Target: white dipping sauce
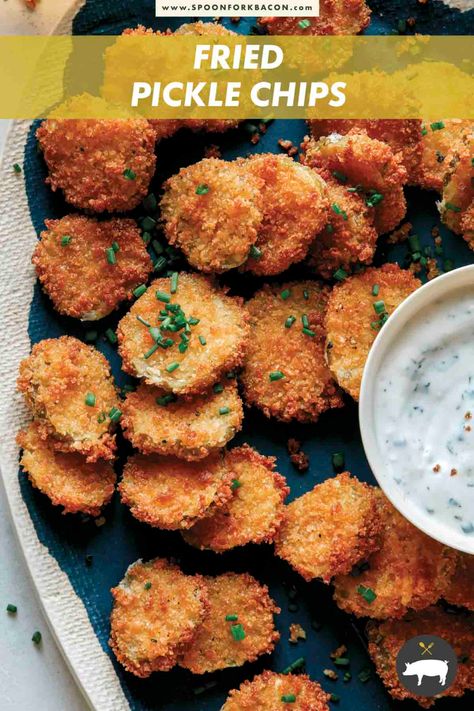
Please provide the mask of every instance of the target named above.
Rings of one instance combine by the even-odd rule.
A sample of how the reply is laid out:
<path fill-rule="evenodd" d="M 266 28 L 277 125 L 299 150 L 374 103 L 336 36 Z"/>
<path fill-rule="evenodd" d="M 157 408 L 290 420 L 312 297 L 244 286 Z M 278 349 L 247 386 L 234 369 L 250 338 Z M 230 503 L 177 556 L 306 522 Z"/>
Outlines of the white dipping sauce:
<path fill-rule="evenodd" d="M 375 434 L 379 450 L 384 458 L 388 473 L 403 496 L 410 500 L 422 511 L 454 532 L 474 539 L 474 285 L 456 291 L 422 309 L 409 320 L 385 356 L 377 374 L 374 388 Z"/>

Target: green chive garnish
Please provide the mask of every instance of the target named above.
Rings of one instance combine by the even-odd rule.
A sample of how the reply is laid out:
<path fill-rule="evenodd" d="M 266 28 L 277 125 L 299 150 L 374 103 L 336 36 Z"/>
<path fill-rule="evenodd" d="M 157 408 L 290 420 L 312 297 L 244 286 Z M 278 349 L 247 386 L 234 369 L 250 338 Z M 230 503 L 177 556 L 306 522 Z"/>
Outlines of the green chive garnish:
<path fill-rule="evenodd" d="M 148 245 L 151 240 L 151 235 L 149 232 L 145 231 L 144 231 L 141 236 L 142 239 L 146 246 L 147 245 Z"/>
<path fill-rule="evenodd" d="M 152 587 L 152 583 L 148 581 L 144 584 L 144 589 L 147 590 L 148 590 Z"/>
<path fill-rule="evenodd" d="M 120 419 L 122 415 L 122 414 L 121 410 L 114 406 L 111 410 L 110 409 L 109 416 L 110 420 L 114 423 L 117 423 Z"/>
<path fill-rule="evenodd" d="M 170 290 L 171 294 L 173 294 L 177 292 L 178 284 L 178 280 L 179 276 L 178 272 L 173 272 L 173 273 L 170 278 Z"/>
<path fill-rule="evenodd" d="M 159 344 L 157 343 L 156 343 L 152 345 L 154 346 L 149 347 L 151 348 L 143 354 L 143 358 L 146 359 L 150 358 L 157 350 L 159 348 Z"/>
<path fill-rule="evenodd" d="M 106 414 L 103 412 L 98 415 L 97 420 L 98 423 L 101 424 L 106 420 Z"/>
<path fill-rule="evenodd" d="M 459 212 L 461 212 L 461 208 L 450 202 L 446 202 L 445 204 L 445 208 L 448 210 L 458 213 Z"/>
<path fill-rule="evenodd" d="M 213 392 L 217 394 L 223 392 L 224 387 L 223 386 L 221 383 L 215 383 L 213 387 Z"/>
<path fill-rule="evenodd" d="M 379 193 L 373 193 L 371 196 L 366 199 L 366 203 L 368 207 L 374 207 L 378 204 L 383 200 L 383 195 Z"/>
<path fill-rule="evenodd" d="M 230 413 L 230 409 L 228 406 L 224 406 L 219 409 L 219 415 L 225 415 Z"/>
<path fill-rule="evenodd" d="M 95 394 L 88 392 L 86 395 L 85 400 L 85 404 L 92 407 L 95 406 L 96 402 L 96 398 Z"/>
<path fill-rule="evenodd" d="M 283 372 L 281 371 L 271 371 L 269 375 L 269 380 L 273 382 L 273 381 L 277 381 L 282 379 L 285 377 Z"/>
<path fill-rule="evenodd" d="M 434 131 L 440 130 L 446 127 L 443 121 L 439 121 L 430 124 L 431 130 Z"/>
<path fill-rule="evenodd" d="M 21 166 L 17 163 L 15 163 L 14 165 L 13 163 L 13 168 L 14 172 L 18 174 L 22 172 Z"/>
<path fill-rule="evenodd" d="M 165 407 L 172 402 L 175 402 L 177 398 L 174 394 L 165 394 L 167 395 L 160 396 L 156 398 L 156 403 L 161 406 Z"/>
<path fill-rule="evenodd" d="M 291 293 L 290 289 L 286 289 L 282 291 L 280 295 L 283 300 L 287 300 L 290 297 Z"/>
<path fill-rule="evenodd" d="M 340 452 L 337 452 L 332 455 L 332 464 L 333 468 L 336 472 L 341 471 L 344 469 L 345 465 L 345 458 L 344 453 Z"/>
<path fill-rule="evenodd" d="M 291 327 L 296 320 L 296 317 L 292 316 L 290 316 L 286 319 L 285 323 L 285 327 L 287 328 L 291 328 Z"/>
<path fill-rule="evenodd" d="M 152 193 L 151 193 L 145 197 L 142 202 L 142 204 L 145 210 L 150 212 L 154 212 L 157 208 L 157 200 L 154 194 Z"/>
<path fill-rule="evenodd" d="M 107 262 L 111 265 L 115 265 L 116 263 L 116 258 L 114 248 L 110 247 L 105 250 L 106 254 Z"/>
<path fill-rule="evenodd" d="M 310 328 L 308 316 L 305 314 L 303 314 L 301 318 L 302 322 L 304 328 Z"/>
<path fill-rule="evenodd" d="M 8 604 L 6 607 L 7 612 L 11 613 L 12 614 L 16 614 L 17 610 L 17 606 L 13 604 Z"/>
<path fill-rule="evenodd" d="M 123 173 L 123 176 L 128 180 L 135 180 L 136 178 L 136 174 L 132 169 L 128 168 L 126 168 Z"/>
<path fill-rule="evenodd" d="M 385 312 L 385 304 L 383 300 L 379 300 L 375 302 L 374 301 L 373 306 L 374 310 L 377 314 L 381 314 Z"/>
<path fill-rule="evenodd" d="M 225 620 L 228 621 L 237 621 L 238 619 L 238 615 L 236 614 L 229 614 L 225 616 Z"/>
<path fill-rule="evenodd" d="M 31 638 L 33 642 L 37 645 L 41 642 L 42 636 L 40 631 L 35 631 Z"/>
<path fill-rule="evenodd" d="M 157 223 L 155 219 L 150 216 L 146 216 L 141 220 L 141 224 L 142 228 L 145 232 L 151 232 L 155 228 Z"/>
<path fill-rule="evenodd" d="M 408 241 L 410 249 L 413 253 L 417 253 L 420 252 L 421 248 L 420 240 L 418 235 L 415 234 L 408 237 Z"/>
<path fill-rule="evenodd" d="M 312 330 L 308 328 L 303 328 L 302 331 L 302 333 L 311 337 L 313 337 L 316 335 L 315 331 Z"/>
<path fill-rule="evenodd" d="M 363 597 L 368 604 L 370 604 L 375 600 L 377 596 L 375 592 L 370 588 L 363 585 L 359 585 L 357 588 L 357 592 Z"/>
<path fill-rule="evenodd" d="M 72 239 L 72 237 L 68 235 L 64 235 L 61 239 L 61 246 L 65 246 L 69 245 Z"/>
<path fill-rule="evenodd" d="M 380 288 L 378 284 L 374 284 L 372 288 L 372 295 L 374 296 L 378 296 Z"/>
<path fill-rule="evenodd" d="M 115 253 L 117 253 L 118 252 L 120 248 L 118 243 L 115 241 L 114 241 L 111 246 Z"/>
<path fill-rule="evenodd" d="M 165 303 L 169 303 L 171 301 L 171 297 L 167 294 L 164 292 L 158 290 L 157 292 L 156 290 L 156 298 L 160 301 Z"/>
<path fill-rule="evenodd" d="M 338 181 L 342 183 L 346 183 L 347 181 L 347 176 L 341 172 L 336 170 L 332 172 L 332 174 Z"/>
<path fill-rule="evenodd" d="M 118 339 L 114 331 L 110 328 L 105 331 L 105 335 L 111 344 L 116 344 Z"/>
<path fill-rule="evenodd" d="M 281 701 L 284 703 L 294 703 L 296 700 L 296 695 L 294 694 L 285 694 L 281 696 Z"/>
<path fill-rule="evenodd" d="M 233 491 L 241 487 L 242 485 L 242 483 L 237 479 L 233 479 L 231 483 L 231 490 L 233 490 Z"/>
<path fill-rule="evenodd" d="M 198 195 L 204 195 L 208 193 L 210 189 L 209 186 L 205 185 L 206 184 L 201 184 L 196 187 L 195 193 Z"/>
<path fill-rule="evenodd" d="M 207 342 L 204 336 L 200 335 L 199 336 L 199 340 L 202 346 L 205 346 Z"/>
<path fill-rule="evenodd" d="M 363 683 L 366 683 L 371 677 L 371 670 L 368 668 L 364 668 L 358 675 L 359 680 Z"/>
<path fill-rule="evenodd" d="M 231 632 L 233 637 L 235 641 L 242 641 L 246 637 L 244 629 L 242 625 L 238 623 L 239 624 L 235 624 L 231 625 Z"/>
<path fill-rule="evenodd" d="M 179 363 L 177 362 L 173 362 L 166 366 L 166 370 L 168 373 L 172 373 L 174 371 L 179 368 Z"/>
<path fill-rule="evenodd" d="M 348 218 L 347 213 L 342 209 L 341 209 L 337 203 L 333 203 L 331 207 L 334 213 L 341 216 L 346 221 Z"/>
<path fill-rule="evenodd" d="M 250 248 L 249 255 L 252 259 L 258 260 L 261 258 L 262 254 L 261 250 L 253 244 Z"/>
<path fill-rule="evenodd" d="M 300 668 L 304 667 L 305 663 L 305 659 L 304 657 L 300 657 L 283 670 L 282 673 L 283 674 L 287 675 Z"/>
<path fill-rule="evenodd" d="M 348 658 L 344 657 L 338 657 L 334 659 L 334 664 L 337 666 L 343 666 L 341 667 L 347 666 L 350 664 L 350 660 Z"/>
<path fill-rule="evenodd" d="M 347 278 L 348 274 L 346 271 L 341 268 L 340 268 L 335 271 L 333 275 L 333 276 L 335 280 L 339 281 L 343 281 Z"/>
<path fill-rule="evenodd" d="M 144 284 L 142 284 L 138 286 L 132 292 L 135 297 L 138 298 L 143 295 L 146 291 L 146 285 Z"/>
<path fill-rule="evenodd" d="M 306 29 L 310 27 L 311 25 L 311 24 L 310 20 L 306 19 L 305 19 L 298 21 L 298 26 L 302 29 Z"/>

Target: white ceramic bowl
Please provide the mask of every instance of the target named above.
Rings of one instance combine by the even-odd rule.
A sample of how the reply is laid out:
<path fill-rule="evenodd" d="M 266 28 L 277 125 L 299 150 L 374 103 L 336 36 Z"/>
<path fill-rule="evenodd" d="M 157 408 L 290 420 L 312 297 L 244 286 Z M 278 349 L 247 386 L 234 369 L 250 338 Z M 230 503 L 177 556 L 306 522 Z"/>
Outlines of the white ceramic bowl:
<path fill-rule="evenodd" d="M 474 287 L 474 264 L 449 272 L 424 285 L 408 297 L 392 314 L 377 336 L 372 346 L 364 369 L 361 387 L 359 407 L 359 421 L 363 444 L 369 464 L 380 486 L 390 501 L 404 517 L 429 536 L 447 545 L 474 555 L 474 536 L 453 530 L 450 526 L 424 511 L 406 496 L 390 475 L 384 455 L 381 451 L 376 438 L 375 422 L 378 415 L 374 406 L 375 386 L 377 375 L 391 346 L 397 338 L 402 337 L 402 332 L 407 323 L 418 313 L 436 300 L 446 297 L 464 286 Z"/>

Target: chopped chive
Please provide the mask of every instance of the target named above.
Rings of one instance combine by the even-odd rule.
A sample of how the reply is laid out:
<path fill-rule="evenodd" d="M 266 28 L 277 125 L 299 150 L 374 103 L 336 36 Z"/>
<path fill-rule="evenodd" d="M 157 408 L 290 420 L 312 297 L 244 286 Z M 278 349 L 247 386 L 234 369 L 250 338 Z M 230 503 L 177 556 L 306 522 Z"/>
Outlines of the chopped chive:
<path fill-rule="evenodd" d="M 105 250 L 106 254 L 107 262 L 111 265 L 115 265 L 116 263 L 116 258 L 114 248 L 110 247 Z"/>
<path fill-rule="evenodd" d="M 150 193 L 143 199 L 142 204 L 145 210 L 150 212 L 154 212 L 157 208 L 157 200 L 154 194 Z"/>
<path fill-rule="evenodd" d="M 283 300 L 287 300 L 290 297 L 291 293 L 290 289 L 286 289 L 282 291 L 280 295 Z"/>
<path fill-rule="evenodd" d="M 421 248 L 419 236 L 415 234 L 409 236 L 408 239 L 409 246 L 411 251 L 414 252 L 420 252 Z"/>
<path fill-rule="evenodd" d="M 154 271 L 159 273 L 160 272 L 165 268 L 167 264 L 167 260 L 165 257 L 161 256 L 154 262 L 153 266 L 154 270 Z"/>
<path fill-rule="evenodd" d="M 96 402 L 96 397 L 94 393 L 88 392 L 85 397 L 85 404 L 92 407 L 95 406 Z"/>
<path fill-rule="evenodd" d="M 204 336 L 200 335 L 199 336 L 199 340 L 202 346 L 205 346 L 207 342 Z"/>
<path fill-rule="evenodd" d="M 371 677 L 371 670 L 368 668 L 364 668 L 358 673 L 358 677 L 359 679 L 362 683 L 366 683 Z"/>
<path fill-rule="evenodd" d="M 145 216 L 141 221 L 141 225 L 143 230 L 146 232 L 150 232 L 155 228 L 157 223 L 155 219 L 150 216 Z"/>
<path fill-rule="evenodd" d="M 309 292 L 307 290 L 303 290 L 303 296 L 305 300 L 308 300 L 309 298 Z"/>
<path fill-rule="evenodd" d="M 224 388 L 222 384 L 221 383 L 217 383 L 213 385 L 213 392 L 217 394 L 222 392 Z"/>
<path fill-rule="evenodd" d="M 65 246 L 69 245 L 72 240 L 72 237 L 68 235 L 65 235 L 61 237 L 61 246 Z"/>
<path fill-rule="evenodd" d="M 239 624 L 235 624 L 231 625 L 231 632 L 233 637 L 235 641 L 241 641 L 245 639 L 245 631 L 242 625 L 238 623 Z"/>
<path fill-rule="evenodd" d="M 236 372 L 233 370 L 226 372 L 226 378 L 229 380 L 231 380 L 235 378 L 236 376 Z"/>
<path fill-rule="evenodd" d="M 383 300 L 379 300 L 373 303 L 373 305 L 374 311 L 378 314 L 382 314 L 385 310 L 385 304 Z"/>
<path fill-rule="evenodd" d="M 342 183 L 346 183 L 347 181 L 347 176 L 341 172 L 336 170 L 332 172 L 332 174 L 338 181 Z"/>
<path fill-rule="evenodd" d="M 225 620 L 228 621 L 237 621 L 238 619 L 238 615 L 236 614 L 229 614 L 225 616 Z"/>
<path fill-rule="evenodd" d="M 109 412 L 109 417 L 112 422 L 117 423 L 120 419 L 122 415 L 122 413 L 120 409 L 114 406 Z"/>
<path fill-rule="evenodd" d="M 231 483 L 231 490 L 233 490 L 233 491 L 241 487 L 242 485 L 242 483 L 237 479 L 233 479 Z"/>
<path fill-rule="evenodd" d="M 228 406 L 224 406 L 220 408 L 219 409 L 219 415 L 225 415 L 230 413 L 230 409 Z"/>
<path fill-rule="evenodd" d="M 378 284 L 374 284 L 372 288 L 372 295 L 374 296 L 378 296 L 380 288 Z"/>
<path fill-rule="evenodd" d="M 337 452 L 332 454 L 332 464 L 333 468 L 336 472 L 341 471 L 344 469 L 345 465 L 345 458 L 344 453 L 341 452 Z"/>
<path fill-rule="evenodd" d="M 350 662 L 349 658 L 345 657 L 338 657 L 334 659 L 334 665 L 343 667 L 345 666 L 349 666 Z"/>
<path fill-rule="evenodd" d="M 204 184 L 201 184 L 197 186 L 195 192 L 198 195 L 204 195 L 208 193 L 210 189 L 209 186 L 208 186 Z"/>
<path fill-rule="evenodd" d="M 445 208 L 448 210 L 458 213 L 459 212 L 461 212 L 461 208 L 450 202 L 446 202 L 445 204 Z"/>
<path fill-rule="evenodd" d="M 431 130 L 434 131 L 440 130 L 446 127 L 443 121 L 437 121 L 439 122 L 434 122 L 430 124 Z"/>
<path fill-rule="evenodd" d="M 126 168 L 123 172 L 123 176 L 128 180 L 135 180 L 136 178 L 136 173 L 130 168 Z"/>
<path fill-rule="evenodd" d="M 136 316 L 138 317 L 136 317 L 138 321 L 148 328 L 151 328 L 151 324 L 144 319 L 144 318 L 139 315 Z"/>
<path fill-rule="evenodd" d="M 35 631 L 31 639 L 33 642 L 33 643 L 37 645 L 40 644 L 42 637 L 41 632 L 39 631 Z"/>
<path fill-rule="evenodd" d="M 7 612 L 11 613 L 12 614 L 16 614 L 17 610 L 17 606 L 13 604 L 7 604 L 6 608 Z"/>
<path fill-rule="evenodd" d="M 150 348 L 150 349 L 143 354 L 143 358 L 146 359 L 150 358 L 156 351 L 159 347 L 159 345 L 158 343 L 154 343 Z"/>
<path fill-rule="evenodd" d="M 165 394 L 165 395 L 157 397 L 156 399 L 156 403 L 161 406 L 165 407 L 169 404 L 176 401 L 177 397 L 173 394 Z"/>
<path fill-rule="evenodd" d="M 173 362 L 166 366 L 166 370 L 168 373 L 172 373 L 174 371 L 179 368 L 179 363 L 177 362 Z"/>
<path fill-rule="evenodd" d="M 347 671 L 344 673 L 343 680 L 345 682 L 347 682 L 351 680 L 352 676 L 351 672 Z"/>
<path fill-rule="evenodd" d="M 21 166 L 17 163 L 15 163 L 14 165 L 13 163 L 13 168 L 14 172 L 18 174 L 22 172 L 22 170 Z"/>
<path fill-rule="evenodd" d="M 118 252 L 120 248 L 119 244 L 115 241 L 114 241 L 111 246 L 115 253 L 117 253 Z"/>
<path fill-rule="evenodd" d="M 144 584 L 144 589 L 147 590 L 148 590 L 152 587 L 152 583 L 148 581 Z"/>
<path fill-rule="evenodd" d="M 105 331 L 105 335 L 111 344 L 116 344 L 118 339 L 114 331 L 110 328 Z"/>
<path fill-rule="evenodd" d="M 167 294 L 164 292 L 157 290 L 155 295 L 158 300 L 165 303 L 169 303 L 171 301 L 171 297 Z"/>
<path fill-rule="evenodd" d="M 157 342 L 161 341 L 162 337 L 160 329 L 157 327 L 149 327 L 149 331 L 152 338 L 155 342 Z"/>
<path fill-rule="evenodd" d="M 375 592 L 370 588 L 363 585 L 359 585 L 357 588 L 357 592 L 363 597 L 368 604 L 370 604 L 375 600 L 377 596 Z"/>
<path fill-rule="evenodd" d="M 269 376 L 269 380 L 273 382 L 273 381 L 277 381 L 283 379 L 285 376 L 283 372 L 278 370 L 279 371 L 274 371 L 270 372 Z"/>
<path fill-rule="evenodd" d="M 310 27 L 311 25 L 311 24 L 310 20 L 306 19 L 305 19 L 298 21 L 298 26 L 302 29 L 306 29 Z"/>
<path fill-rule="evenodd" d="M 291 327 L 296 320 L 296 317 L 295 317 L 291 315 L 291 316 L 288 317 L 285 322 L 285 328 L 291 328 Z"/>
<path fill-rule="evenodd" d="M 145 231 L 144 231 L 141 236 L 142 239 L 146 246 L 147 245 L 148 245 L 151 240 L 151 235 L 149 232 Z"/>
<path fill-rule="evenodd" d="M 98 336 L 98 331 L 96 330 L 88 330 L 87 332 L 86 330 L 84 337 L 87 343 L 88 342 L 95 342 Z"/>
<path fill-rule="evenodd" d="M 282 673 L 286 675 L 291 673 L 296 670 L 301 668 L 304 667 L 305 663 L 305 659 L 304 657 L 300 657 L 283 670 Z"/>
<path fill-rule="evenodd" d="M 421 135 L 424 136 L 426 136 L 428 132 L 426 128 L 424 126 L 421 131 Z"/>
<path fill-rule="evenodd" d="M 308 316 L 305 314 L 303 314 L 301 318 L 302 322 L 304 328 L 310 328 Z"/>
<path fill-rule="evenodd" d="M 344 269 L 340 268 L 338 268 L 334 273 L 332 277 L 338 281 L 343 281 L 347 278 L 348 274 Z"/>
<path fill-rule="evenodd" d="M 138 286 L 132 292 L 135 297 L 138 298 L 143 295 L 146 291 L 146 285 L 144 284 L 142 284 Z"/>
<path fill-rule="evenodd" d="M 261 257 L 262 256 L 262 252 L 259 248 L 254 245 L 250 246 L 249 255 L 253 259 L 258 261 Z"/>
<path fill-rule="evenodd" d="M 296 700 L 296 695 L 294 694 L 283 694 L 280 698 L 283 703 L 294 703 Z"/>
<path fill-rule="evenodd" d="M 333 226 L 329 223 L 328 223 L 325 228 L 326 232 L 330 233 L 330 234 L 334 232 L 334 230 Z"/>
<path fill-rule="evenodd" d="M 103 412 L 102 412 L 98 415 L 97 420 L 97 421 L 100 425 L 101 424 L 106 420 L 106 414 Z"/>
<path fill-rule="evenodd" d="M 369 207 L 374 207 L 378 204 L 383 200 L 383 195 L 379 193 L 373 193 L 371 196 L 366 199 L 366 205 Z"/>
<path fill-rule="evenodd" d="M 159 256 L 164 252 L 164 248 L 160 242 L 158 240 L 154 239 L 153 241 L 152 239 L 152 246 L 157 256 Z"/>
<path fill-rule="evenodd" d="M 316 335 L 315 331 L 312 330 L 308 328 L 303 328 L 302 331 L 302 333 L 311 337 L 313 337 Z"/>
<path fill-rule="evenodd" d="M 178 272 L 173 272 L 170 278 L 170 290 L 171 294 L 177 293 L 179 275 Z"/>
<path fill-rule="evenodd" d="M 341 209 L 337 203 L 333 203 L 331 207 L 332 207 L 333 212 L 338 215 L 342 216 L 343 220 L 347 221 L 348 217 L 347 213 L 342 209 Z"/>

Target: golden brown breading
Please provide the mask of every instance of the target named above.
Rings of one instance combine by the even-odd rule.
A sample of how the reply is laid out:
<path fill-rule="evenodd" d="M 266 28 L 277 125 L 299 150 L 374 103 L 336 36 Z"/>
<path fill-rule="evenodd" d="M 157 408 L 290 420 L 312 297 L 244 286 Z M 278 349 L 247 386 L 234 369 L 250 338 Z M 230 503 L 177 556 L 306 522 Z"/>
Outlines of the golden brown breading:
<path fill-rule="evenodd" d="M 249 574 L 226 573 L 213 578 L 205 578 L 209 596 L 209 611 L 192 642 L 188 646 L 178 663 L 195 674 L 201 674 L 229 667 L 236 667 L 255 660 L 261 655 L 272 651 L 280 635 L 275 629 L 273 615 L 281 612 L 268 593 L 268 589 Z"/>
<path fill-rule="evenodd" d="M 307 675 L 280 674 L 267 670 L 250 680 L 244 681 L 238 689 L 231 690 L 227 699 L 221 711 L 274 711 L 291 709 L 293 711 L 329 711 L 329 704 L 330 694 L 326 693 L 318 683 L 311 681 Z"/>
<path fill-rule="evenodd" d="M 274 457 L 264 457 L 247 445 L 228 451 L 225 456 L 225 465 L 232 474 L 232 484 L 233 496 L 224 506 L 199 521 L 190 529 L 182 534 L 184 539 L 196 548 L 205 549 L 221 552 L 250 543 L 271 542 L 279 528 L 283 515 L 284 508 L 283 503 L 289 491 L 284 477 L 274 471 L 276 461 Z"/>
<path fill-rule="evenodd" d="M 146 281 L 152 268 L 152 263 L 135 220 L 118 218 L 101 221 L 73 213 L 58 220 L 45 220 L 46 230 L 41 233 L 41 240 L 37 243 L 32 260 L 42 286 L 60 313 L 87 321 L 100 319 L 109 314 L 125 299 L 130 299 L 134 288 Z"/>
<path fill-rule="evenodd" d="M 351 276 L 335 287 L 330 295 L 325 322 L 327 333 L 326 352 L 328 364 L 338 384 L 358 401 L 363 370 L 370 349 L 380 328 L 386 320 L 384 314 L 390 315 L 400 303 L 421 285 L 420 281 L 414 277 L 410 271 L 400 269 L 398 265 L 389 263 L 379 268 L 369 268 L 364 272 Z M 381 309 L 380 313 L 376 312 L 374 304 Z"/>
<path fill-rule="evenodd" d="M 438 697 L 462 697 L 466 690 L 474 690 L 474 615 L 451 615 L 437 607 L 431 607 L 420 613 L 409 612 L 403 620 L 389 621 L 378 623 L 371 622 L 368 627 L 369 651 L 378 673 L 391 696 L 396 700 L 415 699 L 419 706 L 426 708 L 432 707 Z M 452 645 L 456 653 L 458 661 L 457 673 L 453 685 L 434 697 L 425 697 L 413 694 L 400 683 L 396 668 L 396 659 L 399 651 L 406 642 L 414 637 L 425 634 L 436 635 Z"/>
<path fill-rule="evenodd" d="M 465 149 L 457 154 L 454 160 L 454 170 L 450 175 L 443 189 L 441 203 L 438 205 L 442 221 L 450 229 L 458 234 L 463 233 L 462 220 L 467 210 L 472 207 L 474 200 L 474 137 Z"/>
<path fill-rule="evenodd" d="M 115 435 L 111 433 L 120 416 L 118 399 L 108 361 L 99 351 L 70 336 L 42 340 L 33 346 L 31 354 L 20 363 L 17 385 L 38 423 L 41 438 L 49 437 L 49 444 L 56 450 L 66 452 L 77 452 L 85 456 L 88 462 L 94 462 L 101 458 L 112 461 L 115 451 Z"/>
<path fill-rule="evenodd" d="M 202 395 L 198 395 L 191 398 L 174 398 L 158 388 L 141 384 L 136 391 L 128 394 L 122 406 L 123 412 L 121 423 L 125 435 L 137 449 L 146 454 L 157 453 L 164 455 L 172 455 L 189 461 L 202 459 L 214 451 L 225 446 L 241 428 L 243 419 L 243 409 L 235 381 L 227 381 L 223 384 L 219 383 Z"/>
<path fill-rule="evenodd" d="M 470 249 L 474 250 L 474 200 L 469 207 L 462 214 L 460 227 L 462 233 L 465 240 L 469 245 Z"/>
<path fill-rule="evenodd" d="M 325 183 L 317 173 L 284 155 L 261 154 L 239 162 L 246 170 L 264 183 L 261 192 L 263 199 L 263 220 L 258 230 L 258 237 L 254 247 L 258 250 L 257 256 L 250 256 L 242 268 L 258 275 L 275 275 L 285 270 L 292 264 L 301 260 L 306 256 L 309 246 L 317 233 L 325 226 L 327 219 L 328 201 L 326 195 Z"/>
<path fill-rule="evenodd" d="M 466 553 L 459 553 L 456 569 L 448 588 L 444 595 L 444 599 L 451 604 L 464 607 L 474 612 L 474 556 Z"/>
<path fill-rule="evenodd" d="M 267 17 L 259 18 L 258 22 L 271 35 L 356 35 L 369 25 L 371 11 L 364 0 L 320 0 L 320 16 L 316 18 L 290 17 Z"/>
<path fill-rule="evenodd" d="M 419 181 L 420 186 L 426 189 L 431 189 L 441 192 L 446 178 L 452 170 L 455 157 L 457 153 L 465 149 L 468 139 L 472 135 L 474 128 L 474 121 L 467 119 L 444 119 L 440 121 L 425 121 L 423 126 L 422 145 L 422 163 Z"/>
<path fill-rule="evenodd" d="M 214 158 L 208 158 L 184 168 L 165 182 L 163 196 L 160 204 L 165 234 L 171 245 L 179 245 L 192 266 L 204 272 L 222 272 L 240 265 L 246 260 L 251 247 L 256 241 L 263 214 L 263 180 L 250 172 L 245 162 L 237 161 L 230 162 Z"/>
<path fill-rule="evenodd" d="M 51 118 L 44 121 L 37 130 L 36 135 L 49 170 L 47 181 L 55 192 L 59 187 L 64 193 L 66 201 L 78 208 L 99 212 L 106 211 L 113 212 L 129 210 L 137 206 L 146 194 L 155 169 L 156 158 L 154 153 L 155 132 L 145 118 L 114 119 L 67 119 Z"/>
<path fill-rule="evenodd" d="M 309 263 L 319 275 L 325 278 L 330 278 L 340 268 L 350 273 L 353 264 L 368 264 L 372 262 L 377 240 L 377 234 L 373 222 L 373 211 L 366 204 L 363 198 L 356 193 L 347 191 L 347 186 L 340 184 L 333 180 L 327 180 L 327 187 L 330 206 L 327 216 L 325 227 L 314 240 L 309 250 Z"/>
<path fill-rule="evenodd" d="M 422 123 L 420 119 L 316 119 L 309 121 L 312 136 L 317 140 L 321 137 L 336 133 L 343 135 L 354 129 L 361 129 L 366 132 L 369 137 L 387 143 L 391 148 L 394 154 L 400 154 L 408 175 L 408 183 L 419 183 L 422 153 Z"/>
<path fill-rule="evenodd" d="M 378 489 L 379 511 L 382 527 L 380 549 L 368 557 L 368 569 L 361 570 L 358 575 L 340 575 L 335 578 L 335 600 L 340 608 L 355 615 L 382 619 L 402 617 L 409 608 L 419 610 L 437 602 L 440 597 L 444 596 L 456 566 L 457 552 L 452 549 L 442 545 L 421 532 L 398 513 Z"/>
<path fill-rule="evenodd" d="M 167 278 L 157 279 L 134 304 L 128 314 L 120 321 L 117 332 L 124 371 L 143 378 L 148 384 L 155 385 L 178 394 L 197 394 L 205 392 L 225 372 L 242 364 L 249 333 L 248 314 L 240 298 L 227 296 L 225 290 L 216 287 L 206 278 L 197 274 L 180 273 L 176 293 L 171 293 L 171 281 Z M 192 322 L 176 331 L 169 330 L 168 326 L 175 328 L 176 322 L 181 323 L 183 319 Z M 157 292 L 169 298 L 169 303 L 161 301 L 155 296 Z M 189 338 L 187 350 L 182 348 L 183 338 L 182 333 Z M 170 347 L 160 347 L 155 339 L 160 339 L 163 344 L 174 342 Z M 160 321 L 160 311 L 169 312 L 169 318 L 163 316 L 166 320 Z M 170 309 L 176 309 L 178 304 L 181 311 L 177 315 Z"/>
<path fill-rule="evenodd" d="M 122 502 L 130 507 L 132 515 L 139 520 L 159 528 L 173 530 L 189 528 L 199 520 L 225 504 L 232 495 L 231 483 L 233 474 L 226 465 L 220 452 L 197 462 L 188 462 L 171 457 L 136 455 L 129 458 L 123 472 L 123 477 L 119 487 Z"/>
<path fill-rule="evenodd" d="M 111 630 L 109 643 L 116 657 L 126 670 L 141 678 L 145 678 L 155 671 L 167 671 L 177 663 L 178 656 L 195 635 L 207 612 L 208 606 L 207 586 L 201 576 L 190 576 L 183 574 L 179 568 L 165 560 L 157 558 L 146 563 L 139 560 L 130 566 L 120 584 L 111 590 L 114 601 L 111 617 Z"/>
<path fill-rule="evenodd" d="M 63 506 L 63 514 L 79 512 L 93 516 L 98 516 L 102 507 L 109 502 L 113 494 L 116 479 L 115 474 L 110 464 L 105 462 L 87 463 L 81 455 L 74 453 L 61 453 L 54 450 L 49 439 L 42 436 L 38 423 L 33 421 L 26 430 L 20 431 L 17 436 L 17 443 L 23 450 L 20 462 L 33 486 L 38 489 L 49 498 L 54 505 Z"/>
<path fill-rule="evenodd" d="M 357 562 L 364 560 L 379 547 L 379 535 L 381 528 L 377 503 L 376 489 L 371 487 L 345 472 L 322 482 L 311 491 L 296 499 L 286 506 L 283 521 L 275 540 L 275 551 L 278 556 L 286 561 L 308 581 L 319 577 L 327 584 L 335 574 L 348 573 Z"/>
<path fill-rule="evenodd" d="M 367 204 L 374 213 L 374 224 L 378 233 L 382 234 L 395 228 L 406 213 L 406 203 L 403 192 L 403 186 L 407 180 L 407 172 L 403 164 L 400 152 L 395 155 L 388 144 L 368 136 L 365 131 L 353 129 L 343 136 L 334 133 L 317 141 L 313 139 L 306 139 L 302 146 L 303 153 L 302 162 L 319 171 L 324 178 L 332 176 L 338 172 L 347 178 L 348 186 L 357 187 L 364 195 Z"/>
<path fill-rule="evenodd" d="M 247 304 L 250 313 L 251 333 L 242 380 L 246 402 L 260 408 L 268 417 L 273 416 L 284 421 L 295 419 L 303 422 L 316 421 L 321 413 L 330 408 L 342 406 L 343 400 L 324 360 L 324 346 L 325 334 L 323 323 L 329 293 L 329 289 L 314 281 L 304 281 L 277 285 L 265 285 Z M 303 318 L 309 327 L 304 327 Z"/>

